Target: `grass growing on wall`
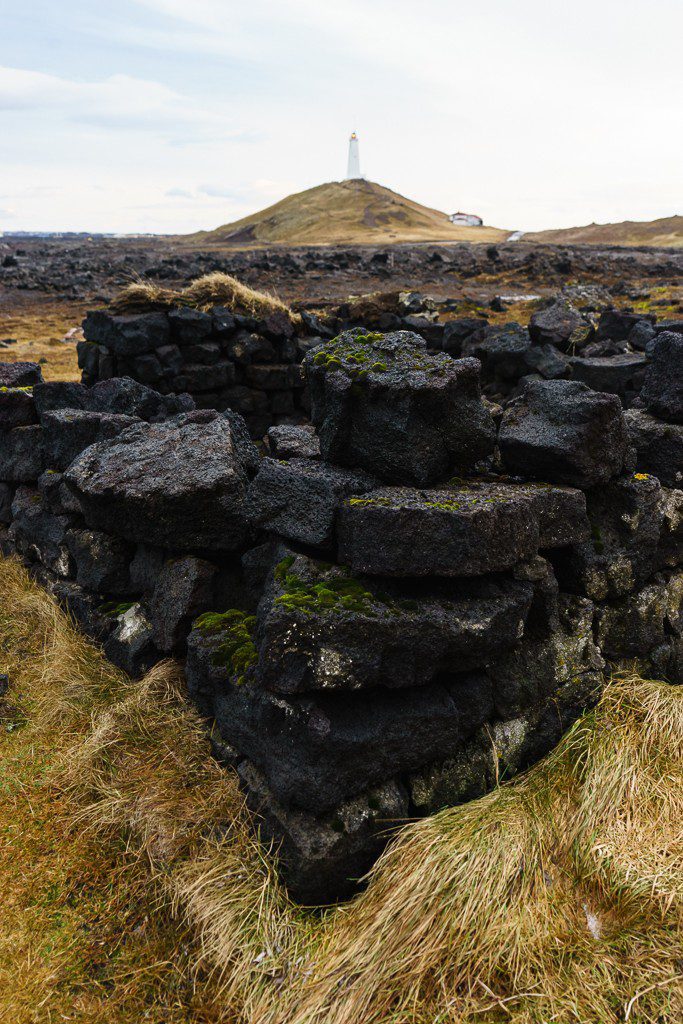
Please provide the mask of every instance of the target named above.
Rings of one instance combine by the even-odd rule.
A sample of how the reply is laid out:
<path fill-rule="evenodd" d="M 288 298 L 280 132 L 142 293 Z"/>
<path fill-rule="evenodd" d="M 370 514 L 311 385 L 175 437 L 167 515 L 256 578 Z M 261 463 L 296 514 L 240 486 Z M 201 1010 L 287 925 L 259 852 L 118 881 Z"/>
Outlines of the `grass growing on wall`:
<path fill-rule="evenodd" d="M 614 680 L 597 709 L 580 722 L 551 757 L 520 779 L 475 802 L 407 826 L 377 865 L 364 895 L 321 915 L 291 905 L 253 836 L 235 777 L 212 764 L 199 720 L 185 702 L 180 674 L 172 662 L 156 667 L 141 683 L 132 683 L 108 664 L 13 560 L 1 563 L 0 653 L 13 685 L 0 704 L 0 875 L 3 903 L 0 937 L 0 1019 L 20 1023 L 65 1020 L 114 1023 L 377 1024 L 596 1022 L 678 1022 L 683 1014 L 682 912 L 683 900 L 683 690 L 625 673 Z"/>

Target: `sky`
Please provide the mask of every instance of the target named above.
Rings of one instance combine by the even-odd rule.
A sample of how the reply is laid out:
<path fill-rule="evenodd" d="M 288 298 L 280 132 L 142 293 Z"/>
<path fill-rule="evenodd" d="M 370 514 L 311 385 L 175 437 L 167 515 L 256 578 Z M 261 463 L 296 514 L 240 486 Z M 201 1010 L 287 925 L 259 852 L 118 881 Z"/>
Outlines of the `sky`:
<path fill-rule="evenodd" d="M 263 208 L 293 192 L 345 177 L 348 134 L 358 131 L 363 175 L 431 207 L 477 213 L 496 227 L 529 230 L 629 219 L 646 220 L 683 213 L 683 83 L 680 45 L 683 34 L 683 4 L 678 0 L 419 0 L 47 0 L 0 0 L 0 230 L 73 230 L 177 233 L 218 226 Z"/>

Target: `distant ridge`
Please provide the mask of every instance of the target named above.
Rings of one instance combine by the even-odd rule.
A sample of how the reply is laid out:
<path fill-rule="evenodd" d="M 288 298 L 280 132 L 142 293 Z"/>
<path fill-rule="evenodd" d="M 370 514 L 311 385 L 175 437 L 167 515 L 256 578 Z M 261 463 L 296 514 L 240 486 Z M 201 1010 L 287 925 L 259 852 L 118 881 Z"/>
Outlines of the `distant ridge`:
<path fill-rule="evenodd" d="M 290 196 L 263 210 L 229 224 L 183 237 L 194 244 L 214 244 L 232 247 L 271 244 L 350 244 L 434 241 L 460 241 L 491 242 L 502 241 L 510 235 L 508 231 L 487 227 L 470 227 L 453 225 L 446 214 L 412 201 L 378 184 L 360 179 L 330 182 Z"/>
<path fill-rule="evenodd" d="M 524 241 L 535 241 L 548 243 L 601 244 L 628 246 L 683 247 L 683 216 L 673 216 L 647 222 L 627 221 L 611 224 L 592 224 L 582 227 L 546 230 L 523 234 Z"/>

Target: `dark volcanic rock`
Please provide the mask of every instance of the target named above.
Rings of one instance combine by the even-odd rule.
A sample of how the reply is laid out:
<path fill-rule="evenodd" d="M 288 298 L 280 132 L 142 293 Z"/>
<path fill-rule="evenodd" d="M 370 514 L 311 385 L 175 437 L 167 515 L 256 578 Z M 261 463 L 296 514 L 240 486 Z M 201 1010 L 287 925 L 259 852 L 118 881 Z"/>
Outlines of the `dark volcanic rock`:
<path fill-rule="evenodd" d="M 37 423 L 37 417 L 34 399 L 31 391 L 18 388 L 0 388 L 0 431 L 10 430 L 16 427 L 28 426 Z"/>
<path fill-rule="evenodd" d="M 640 409 L 633 408 L 626 411 L 625 418 L 631 441 L 637 453 L 637 472 L 654 474 L 666 487 L 683 488 L 683 425 L 666 423 Z"/>
<path fill-rule="evenodd" d="M 654 316 L 626 312 L 614 309 L 602 311 L 599 319 L 596 338 L 600 341 L 607 339 L 615 341 L 623 341 L 628 339 L 635 328 L 646 324 L 653 325 Z"/>
<path fill-rule="evenodd" d="M 43 432 L 38 424 L 16 428 L 9 431 L 0 431 L 0 480 L 17 483 L 34 483 L 43 471 Z"/>
<path fill-rule="evenodd" d="M 647 370 L 641 393 L 641 397 L 648 411 L 659 418 L 672 423 L 683 424 L 683 334 L 664 332 L 658 336 L 652 350 L 651 363 Z"/>
<path fill-rule="evenodd" d="M 269 791 L 263 774 L 246 760 L 239 767 L 240 778 L 246 790 L 248 807 L 258 816 L 261 838 L 267 844 L 273 844 L 280 869 L 290 895 L 305 904 L 324 904 L 353 895 L 358 877 L 364 875 L 388 841 L 390 835 L 389 822 L 397 829 L 401 819 L 408 818 L 408 795 L 404 788 L 393 780 L 341 804 L 338 808 L 321 818 L 297 810 L 287 810 L 277 802 Z"/>
<path fill-rule="evenodd" d="M 149 602 L 149 611 L 153 629 L 153 638 L 156 646 L 161 652 L 169 653 L 179 647 L 187 634 L 192 620 L 201 612 L 211 607 L 213 596 L 213 584 L 217 571 L 215 565 L 191 555 L 166 561 L 158 577 L 154 591 Z"/>
<path fill-rule="evenodd" d="M 566 298 L 559 297 L 553 304 L 532 315 L 529 324 L 529 332 L 533 341 L 538 344 L 548 343 L 565 350 L 572 346 L 585 344 L 590 338 L 592 334 L 592 327 L 571 304 Z"/>
<path fill-rule="evenodd" d="M 16 362 L 12 363 L 0 363 L 0 388 L 7 388 L 30 387 L 43 381 L 41 368 L 38 363 L 30 362 Z"/>
<path fill-rule="evenodd" d="M 83 410 L 62 409 L 42 414 L 45 460 L 47 465 L 58 470 L 66 470 L 79 455 L 93 444 L 116 437 L 123 431 L 139 422 L 135 417 Z"/>
<path fill-rule="evenodd" d="M 142 675 L 159 660 L 159 653 L 153 644 L 153 630 L 152 625 L 142 605 L 134 604 L 116 617 L 116 626 L 104 645 L 104 651 L 109 660 L 133 677 Z"/>
<path fill-rule="evenodd" d="M 321 461 L 308 459 L 293 459 L 285 463 L 267 458 L 262 461 L 257 475 L 250 486 L 247 498 L 248 514 L 255 527 L 273 531 L 285 538 L 307 544 L 329 546 L 333 539 L 337 510 L 343 498 L 370 490 L 378 482 L 367 473 L 332 466 Z"/>
<path fill-rule="evenodd" d="M 624 396 L 634 395 L 640 390 L 647 365 L 647 357 L 634 353 L 626 353 L 612 356 L 593 358 L 574 357 L 569 360 L 572 378 L 584 383 L 594 390 Z"/>
<path fill-rule="evenodd" d="M 169 322 L 165 314 L 156 312 L 134 315 L 115 316 L 104 310 L 89 311 L 83 323 L 84 336 L 88 342 L 103 346 L 118 355 L 133 356 L 149 352 L 167 343 L 169 339 Z"/>
<path fill-rule="evenodd" d="M 620 473 L 628 457 L 629 440 L 620 402 L 617 396 L 591 390 L 582 383 L 570 381 L 535 381 L 527 383 L 521 399 L 506 408 L 499 435 L 499 444 L 504 463 L 513 473 L 582 488 L 603 484 Z"/>
<path fill-rule="evenodd" d="M 532 586 L 527 582 L 504 579 L 418 586 L 386 583 L 381 587 L 369 579 L 356 579 L 343 569 L 316 562 L 303 555 L 290 555 L 276 568 L 274 582 L 258 606 L 256 644 L 259 654 L 255 677 L 265 687 L 277 692 L 290 693 L 316 690 L 413 687 L 426 684 L 443 675 L 484 667 L 519 640 L 532 599 Z"/>
<path fill-rule="evenodd" d="M 474 576 L 503 571 L 536 553 L 539 547 L 552 547 L 579 541 L 588 535 L 584 498 L 568 489 L 474 481 L 441 489 L 419 491 L 406 488 L 384 488 L 345 502 L 340 510 L 338 524 L 339 558 L 355 571 L 388 576 Z"/>
<path fill-rule="evenodd" d="M 86 529 L 75 529 L 69 531 L 66 538 L 69 550 L 76 566 L 78 584 L 95 593 L 118 595 L 130 594 L 131 586 L 129 566 L 132 559 L 134 550 L 133 546 L 117 537 L 111 537 L 103 533 Z"/>
<path fill-rule="evenodd" d="M 308 425 L 295 426 L 291 425 L 272 426 L 268 431 L 267 442 L 270 453 L 274 459 L 286 459 L 299 458 L 320 459 L 320 442 L 312 426 Z"/>
<path fill-rule="evenodd" d="M 223 637 L 194 629 L 189 638 L 186 670 L 189 692 L 215 717 L 222 737 L 261 768 L 276 799 L 286 807 L 297 807 L 319 814 L 335 808 L 346 799 L 404 772 L 447 757 L 487 719 L 492 709 L 491 683 L 485 675 L 475 673 L 417 688 L 326 693 L 287 697 L 271 694 L 252 682 L 234 684 L 221 656 Z"/>
<path fill-rule="evenodd" d="M 241 440 L 229 419 L 209 411 L 197 411 L 157 424 L 142 423 L 129 429 L 117 438 L 92 446 L 67 470 L 66 479 L 78 497 L 89 525 L 129 539 L 182 551 L 210 548 L 233 550 L 241 547 L 247 539 L 248 529 L 243 507 L 248 480 Z"/>
<path fill-rule="evenodd" d="M 620 597 L 641 585 L 656 571 L 659 545 L 664 522 L 664 502 L 660 483 L 656 477 L 638 474 L 616 480 L 587 492 L 587 507 L 592 533 L 584 542 L 565 549 L 553 558 L 561 588 L 584 595 L 596 601 Z"/>
<path fill-rule="evenodd" d="M 389 482 L 428 485 L 455 466 L 469 466 L 493 451 L 495 430 L 492 418 L 480 399 L 479 362 L 470 359 L 454 360 L 444 354 L 428 354 L 420 337 L 404 331 L 386 335 L 364 335 L 359 332 L 349 332 L 306 356 L 306 369 L 311 391 L 312 419 L 319 433 L 323 457 L 336 464 L 362 468 Z"/>
<path fill-rule="evenodd" d="M 9 535 L 17 551 L 31 561 L 39 561 L 52 572 L 61 577 L 72 576 L 73 566 L 67 545 L 68 531 L 73 521 L 71 517 L 55 515 L 46 507 L 39 492 L 35 488 L 22 486 L 17 488 L 11 508 L 13 520 L 9 530 Z"/>

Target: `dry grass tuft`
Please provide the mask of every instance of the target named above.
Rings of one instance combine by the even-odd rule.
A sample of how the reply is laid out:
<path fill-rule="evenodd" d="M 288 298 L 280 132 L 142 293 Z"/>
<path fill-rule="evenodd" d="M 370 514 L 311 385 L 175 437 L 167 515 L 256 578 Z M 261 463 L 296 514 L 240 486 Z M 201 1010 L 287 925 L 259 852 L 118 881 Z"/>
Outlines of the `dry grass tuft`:
<path fill-rule="evenodd" d="M 197 279 L 184 289 L 178 291 L 162 287 L 152 282 L 142 280 L 136 281 L 124 288 L 112 302 L 110 308 L 114 313 L 140 313 L 182 306 L 203 310 L 218 306 L 225 306 L 233 312 L 258 317 L 263 317 L 276 313 L 284 314 L 294 322 L 299 319 L 287 305 L 275 296 L 246 286 L 230 275 L 218 271 Z"/>
<path fill-rule="evenodd" d="M 682 911 L 683 903 L 683 690 L 625 673 L 615 678 L 597 709 L 581 721 L 546 762 L 482 800 L 407 826 L 375 867 L 365 893 L 348 904 L 319 915 L 292 906 L 276 879 L 269 860 L 253 837 L 235 777 L 211 763 L 199 720 L 185 701 L 179 669 L 167 662 L 134 685 L 110 668 L 12 562 L 2 562 L 0 566 L 6 609 L 0 616 L 0 641 L 39 652 L 23 680 L 38 725 L 69 732 L 68 753 L 60 759 L 60 780 L 71 796 L 72 821 L 79 833 L 110 847 L 123 839 L 129 860 L 150 872 L 160 916 L 175 907 L 199 941 L 192 954 L 199 973 L 213 971 L 223 1020 L 254 1024 L 419 1024 L 514 1021 L 518 1024 L 631 1021 L 675 1024 L 683 1013 Z M 22 672 L 21 655 L 12 662 L 12 671 Z"/>

